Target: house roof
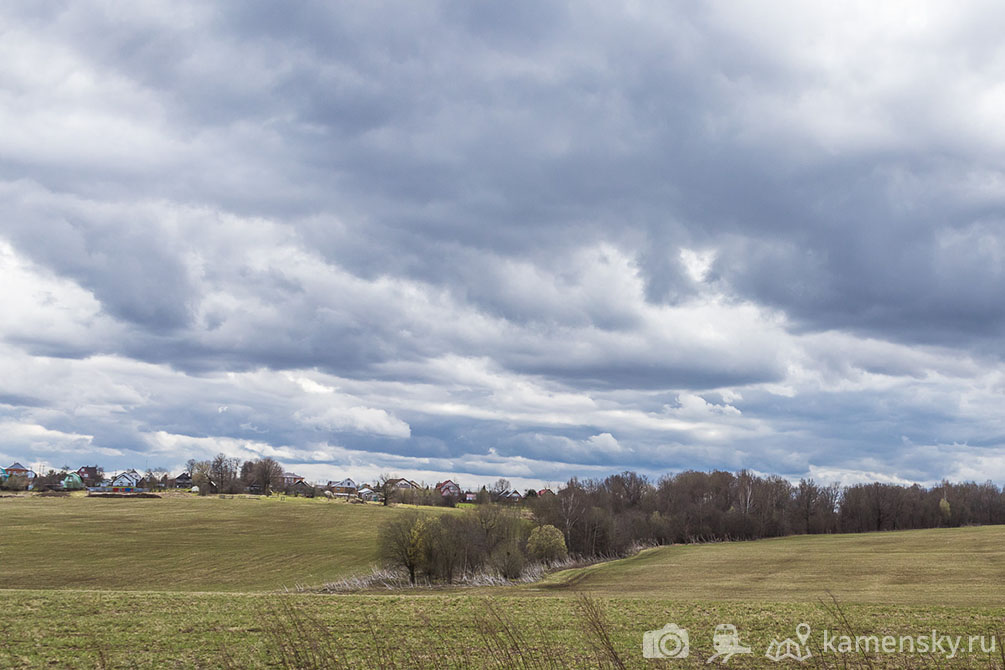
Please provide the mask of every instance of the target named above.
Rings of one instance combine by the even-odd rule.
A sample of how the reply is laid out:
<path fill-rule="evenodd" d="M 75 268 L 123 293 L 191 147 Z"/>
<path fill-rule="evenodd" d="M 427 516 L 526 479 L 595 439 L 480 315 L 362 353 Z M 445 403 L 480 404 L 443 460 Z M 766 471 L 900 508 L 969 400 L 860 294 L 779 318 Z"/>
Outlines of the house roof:
<path fill-rule="evenodd" d="M 14 463 L 6 468 L 8 470 L 29 470 L 18 462 L 14 462 Z"/>
<path fill-rule="evenodd" d="M 328 485 L 335 487 L 352 488 L 356 488 L 357 484 L 350 478 L 347 478 L 337 482 L 328 481 Z"/>

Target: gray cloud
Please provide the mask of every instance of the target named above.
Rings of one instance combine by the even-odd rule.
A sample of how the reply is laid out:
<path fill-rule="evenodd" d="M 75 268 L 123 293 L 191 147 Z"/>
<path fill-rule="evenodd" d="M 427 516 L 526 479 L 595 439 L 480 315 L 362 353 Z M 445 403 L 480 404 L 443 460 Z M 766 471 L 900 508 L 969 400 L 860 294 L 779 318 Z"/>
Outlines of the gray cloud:
<path fill-rule="evenodd" d="M 615 7 L 602 3 L 460 3 L 285 6 L 239 2 L 213 6 L 155 3 L 121 12 L 92 2 L 5 9 L 0 64 L 0 260 L 3 366 L 1 456 L 100 455 L 126 466 L 154 456 L 168 465 L 220 447 L 245 455 L 268 451 L 320 468 L 342 459 L 365 472 L 391 466 L 427 474 L 509 475 L 527 482 L 632 467 L 644 470 L 725 467 L 852 477 L 858 473 L 924 480 L 967 471 L 966 458 L 1004 472 L 1005 438 L 995 410 L 1002 390 L 1003 185 L 999 44 L 990 7 L 813 8 L 799 3 Z"/>

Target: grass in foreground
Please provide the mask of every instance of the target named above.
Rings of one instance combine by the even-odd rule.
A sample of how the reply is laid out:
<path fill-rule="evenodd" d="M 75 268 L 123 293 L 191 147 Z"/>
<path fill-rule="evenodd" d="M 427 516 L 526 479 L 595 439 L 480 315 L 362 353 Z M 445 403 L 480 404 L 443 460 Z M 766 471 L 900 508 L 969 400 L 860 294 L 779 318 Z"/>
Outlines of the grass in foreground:
<path fill-rule="evenodd" d="M 4 615 L 0 625 L 0 668 L 280 668 L 349 667 L 582 668 L 615 667 L 598 647 L 575 597 L 531 598 L 457 595 L 403 596 L 296 596 L 236 594 L 29 592 L 8 591 L 0 594 Z M 842 631 L 838 618 L 819 603 L 750 603 L 696 602 L 646 598 L 597 598 L 613 650 L 628 668 L 699 668 L 713 653 L 713 630 L 717 623 L 735 623 L 744 643 L 757 653 L 733 657 L 728 667 L 799 667 L 796 663 L 775 664 L 764 656 L 771 640 L 795 637 L 795 626 L 804 620 L 814 628 L 810 643 L 815 659 L 801 667 L 946 667 L 1003 668 L 1000 654 L 966 653 L 950 659 L 934 654 L 836 655 L 821 648 L 823 630 Z M 1002 629 L 1005 608 L 912 607 L 888 605 L 849 605 L 844 609 L 855 630 L 880 635 L 928 635 L 932 629 L 948 635 L 994 634 Z M 642 658 L 642 634 L 673 621 L 690 632 L 690 657 L 660 662 Z M 316 647 L 328 661 L 284 666 L 283 659 L 292 657 L 275 643 L 277 625 L 288 645 L 305 652 Z M 300 615 L 293 620 L 283 614 L 284 601 Z M 289 624 L 298 622 L 302 632 L 291 631 Z"/>

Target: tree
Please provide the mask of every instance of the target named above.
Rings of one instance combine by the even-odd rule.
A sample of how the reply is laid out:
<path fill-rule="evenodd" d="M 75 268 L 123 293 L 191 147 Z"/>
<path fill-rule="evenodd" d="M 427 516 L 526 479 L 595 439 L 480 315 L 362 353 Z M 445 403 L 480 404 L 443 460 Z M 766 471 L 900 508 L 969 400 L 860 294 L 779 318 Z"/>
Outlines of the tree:
<path fill-rule="evenodd" d="M 236 458 L 228 457 L 224 453 L 220 453 L 215 456 L 210 465 L 210 477 L 220 493 L 237 493 L 241 492 L 239 474 L 240 460 Z"/>
<path fill-rule="evenodd" d="M 430 575 L 436 578 L 445 579 L 448 584 L 452 583 L 455 575 L 462 567 L 467 556 L 468 548 L 465 518 L 459 515 L 444 515 L 428 520 L 423 530 L 424 570 Z"/>
<path fill-rule="evenodd" d="M 256 461 L 246 461 L 241 464 L 240 478 L 243 484 L 246 488 L 255 484 L 255 469 Z"/>
<path fill-rule="evenodd" d="M 148 468 L 145 473 L 143 479 L 146 488 L 152 489 L 157 488 L 163 488 L 166 484 L 167 478 L 169 474 L 166 469 L 159 467 L 155 467 L 153 468 Z"/>
<path fill-rule="evenodd" d="M 282 485 L 283 468 L 276 460 L 270 457 L 266 457 L 255 461 L 252 471 L 252 475 L 253 482 L 259 486 L 262 493 L 269 496 L 273 490 L 278 488 Z"/>
<path fill-rule="evenodd" d="M 511 486 L 510 481 L 504 478 L 499 478 L 493 485 L 491 489 L 492 499 L 498 499 L 501 493 L 510 490 Z"/>
<path fill-rule="evenodd" d="M 544 562 L 549 567 L 553 561 L 565 558 L 568 554 L 563 533 L 553 525 L 543 525 L 534 528 L 531 532 L 527 544 L 527 553 L 533 559 Z"/>
<path fill-rule="evenodd" d="M 27 489 L 29 482 L 28 478 L 23 475 L 10 475 L 3 483 L 3 487 L 12 491 L 23 491 Z"/>
<path fill-rule="evenodd" d="M 209 494 L 213 483 L 210 476 L 211 464 L 209 461 L 200 461 L 190 460 L 188 463 L 190 474 L 192 478 L 193 485 L 197 486 L 199 490 L 199 495 L 205 495 Z"/>
<path fill-rule="evenodd" d="M 939 500 L 939 506 L 940 514 L 944 522 L 948 523 L 951 517 L 951 507 L 949 501 L 944 497 Z"/>
<path fill-rule="evenodd" d="M 379 476 L 377 484 L 383 498 L 382 502 L 384 506 L 389 506 L 391 502 L 392 497 L 395 492 L 394 485 L 394 478 L 389 474 L 383 473 Z"/>
<path fill-rule="evenodd" d="M 425 540 L 423 531 L 427 521 L 425 517 L 421 516 L 416 512 L 409 512 L 388 522 L 381 526 L 378 534 L 379 550 L 379 556 L 391 565 L 402 567 L 408 571 L 411 585 L 416 585 L 416 571 L 424 559 Z"/>

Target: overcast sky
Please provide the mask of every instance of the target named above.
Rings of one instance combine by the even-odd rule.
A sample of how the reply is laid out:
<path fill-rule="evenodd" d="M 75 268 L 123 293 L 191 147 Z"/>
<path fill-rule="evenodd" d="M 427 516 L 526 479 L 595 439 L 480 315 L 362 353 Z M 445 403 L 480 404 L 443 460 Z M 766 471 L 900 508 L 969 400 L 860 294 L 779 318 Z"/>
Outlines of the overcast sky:
<path fill-rule="evenodd" d="M 822 481 L 1005 480 L 1005 49 L 1001 3 L 628 2 L 251 2 L 73 2 L 4 3 L 0 21 L 0 460 L 32 464 L 179 469 L 189 457 L 270 455 L 309 479 L 369 478 L 386 471 L 431 482 L 449 476 L 470 487 L 505 477 L 523 486 L 632 470 L 653 474 L 689 469 L 748 469 Z"/>

